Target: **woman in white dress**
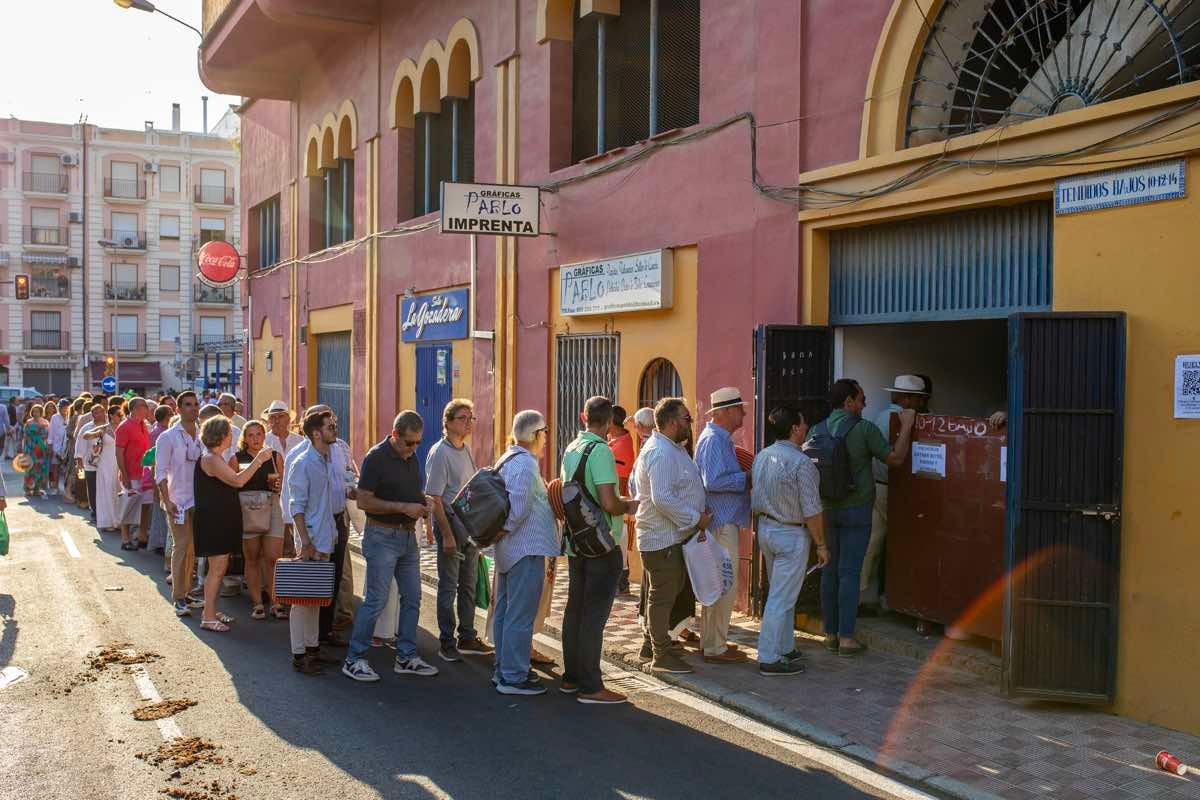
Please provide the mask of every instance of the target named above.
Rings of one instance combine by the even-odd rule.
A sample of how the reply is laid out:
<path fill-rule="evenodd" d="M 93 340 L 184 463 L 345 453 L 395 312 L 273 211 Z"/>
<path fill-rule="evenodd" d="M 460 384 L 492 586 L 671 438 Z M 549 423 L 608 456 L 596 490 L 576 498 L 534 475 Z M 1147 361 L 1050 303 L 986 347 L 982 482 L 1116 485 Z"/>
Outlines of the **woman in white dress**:
<path fill-rule="evenodd" d="M 90 442 L 96 463 L 96 499 L 95 503 L 97 526 L 101 531 L 110 532 L 118 530 L 121 521 L 118 517 L 118 491 L 120 487 L 117 472 L 116 449 L 114 434 L 116 429 L 125 418 L 121 407 L 115 406 L 108 409 L 108 422 L 85 433 L 84 438 Z"/>

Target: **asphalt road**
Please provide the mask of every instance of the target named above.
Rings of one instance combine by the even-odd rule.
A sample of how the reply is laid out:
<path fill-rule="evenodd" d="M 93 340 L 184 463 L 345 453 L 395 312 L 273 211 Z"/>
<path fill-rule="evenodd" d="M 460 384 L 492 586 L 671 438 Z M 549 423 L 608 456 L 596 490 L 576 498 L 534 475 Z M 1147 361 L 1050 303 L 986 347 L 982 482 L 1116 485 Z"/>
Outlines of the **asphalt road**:
<path fill-rule="evenodd" d="M 152 798 L 169 786 L 198 793 L 215 779 L 222 789 L 190 795 L 193 800 L 279 798 L 684 798 L 766 797 L 847 798 L 896 796 L 863 771 L 829 766 L 695 707 L 654 682 L 631 695 L 631 704 L 614 707 L 583 706 L 555 691 L 533 698 L 500 696 L 489 688 L 490 658 L 448 665 L 435 658 L 436 640 L 432 597 L 423 596 L 419 648 L 442 672 L 435 679 L 398 676 L 389 669 L 392 650 L 373 649 L 370 660 L 384 680 L 376 684 L 355 684 L 332 668 L 321 678 L 304 677 L 291 670 L 286 622 L 252 622 L 245 598 L 224 599 L 223 609 L 238 618 L 228 635 L 198 630 L 198 617 L 178 620 L 167 599 L 160 557 L 145 551 L 126 553 L 119 549 L 119 535 L 99 534 L 82 515 L 53 499 L 26 501 L 6 465 L 12 549 L 0 562 L 0 668 L 19 667 L 29 676 L 0 690 L 0 798 Z M 137 684 L 137 667 L 111 666 L 101 673 L 87 667 L 87 655 L 114 641 L 163 656 L 145 666 L 145 675 L 162 697 L 198 701 L 170 719 L 184 736 L 201 736 L 217 745 L 226 764 L 185 767 L 172 779 L 173 766 L 153 766 L 135 756 L 163 744 L 159 723 L 132 719 L 147 689 Z"/>

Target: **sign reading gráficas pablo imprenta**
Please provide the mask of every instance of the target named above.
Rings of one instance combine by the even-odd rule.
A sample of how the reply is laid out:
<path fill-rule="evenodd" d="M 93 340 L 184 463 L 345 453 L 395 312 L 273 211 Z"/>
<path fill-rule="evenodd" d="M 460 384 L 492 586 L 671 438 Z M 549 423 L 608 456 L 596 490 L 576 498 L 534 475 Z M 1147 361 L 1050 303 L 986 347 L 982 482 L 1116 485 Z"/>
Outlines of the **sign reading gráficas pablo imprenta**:
<path fill-rule="evenodd" d="M 664 249 L 596 261 L 565 265 L 560 270 L 560 314 L 564 316 L 579 316 L 672 308 L 673 299 L 673 251 Z"/>
<path fill-rule="evenodd" d="M 539 236 L 540 189 L 535 186 L 453 183 L 444 181 L 441 185 L 441 232 L 494 235 Z"/>

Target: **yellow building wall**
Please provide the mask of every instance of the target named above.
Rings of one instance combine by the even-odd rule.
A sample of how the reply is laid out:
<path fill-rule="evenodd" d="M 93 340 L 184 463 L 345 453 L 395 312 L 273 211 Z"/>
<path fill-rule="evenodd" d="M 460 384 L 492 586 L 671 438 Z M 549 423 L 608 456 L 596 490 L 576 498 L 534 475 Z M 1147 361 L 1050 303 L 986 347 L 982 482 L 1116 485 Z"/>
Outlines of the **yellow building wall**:
<path fill-rule="evenodd" d="M 269 318 L 264 321 L 261 336 L 254 341 L 254 358 L 252 366 L 252 398 L 256 408 L 246 410 L 246 418 L 255 417 L 274 400 L 283 398 L 283 336 L 274 336 Z M 268 371 L 266 365 L 266 355 L 268 351 L 272 352 L 272 371 Z"/>
<path fill-rule="evenodd" d="M 472 339 L 451 340 L 451 397 L 471 399 L 473 387 L 473 356 Z M 406 343 L 398 339 L 397 343 L 396 386 L 399 410 L 411 410 L 416 408 L 415 367 L 415 351 L 418 343 Z M 400 315 L 401 298 L 397 296 L 391 313 Z M 454 286 L 441 288 L 436 292 L 424 292 L 420 295 L 437 293 L 465 287 Z M 426 425 L 436 425 L 440 430 L 441 422 L 440 418 L 436 420 L 425 420 Z M 420 344 L 431 344 L 444 343 L 437 340 L 431 340 Z M 397 332 L 403 325 L 397 324 Z"/>
<path fill-rule="evenodd" d="M 1200 198 L 1193 194 L 1185 199 L 1056 217 L 1054 233 L 1054 309 L 1060 311 L 1124 311 L 1127 315 L 1126 395 L 1117 712 L 1193 733 L 1200 733 L 1200 696 L 1185 689 L 1200 672 L 1200 602 L 1196 594 L 1196 568 L 1200 559 L 1200 494 L 1197 490 L 1197 460 L 1200 456 L 1200 421 L 1173 419 L 1174 359 L 1179 354 L 1200 353 L 1200 268 L 1196 265 L 1200 246 Z M 1191 158 L 1188 165 L 1188 187 L 1200 185 L 1199 159 Z"/>

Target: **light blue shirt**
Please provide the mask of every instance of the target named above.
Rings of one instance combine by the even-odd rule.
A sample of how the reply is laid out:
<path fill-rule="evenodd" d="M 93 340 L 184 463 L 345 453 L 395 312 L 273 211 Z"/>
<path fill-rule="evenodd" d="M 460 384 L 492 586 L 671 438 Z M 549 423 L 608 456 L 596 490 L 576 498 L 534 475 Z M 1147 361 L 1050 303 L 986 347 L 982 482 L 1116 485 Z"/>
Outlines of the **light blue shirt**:
<path fill-rule="evenodd" d="M 747 475 L 738 462 L 730 432 L 710 421 L 696 442 L 695 451 L 695 461 L 701 474 L 706 495 L 706 502 L 713 514 L 713 529 L 733 523 L 741 527 L 749 527 L 751 500 L 747 485 Z"/>
<path fill-rule="evenodd" d="M 334 487 L 341 488 L 341 475 L 335 475 L 331 459 L 321 455 L 317 449 L 310 446 L 303 451 L 292 464 L 288 476 L 288 520 L 292 521 L 297 514 L 304 514 L 304 522 L 315 549 L 322 553 L 333 553 L 337 538 L 333 507 Z M 297 540 L 297 550 L 301 549 Z"/>
<path fill-rule="evenodd" d="M 496 567 L 499 573 L 506 573 L 522 558 L 529 556 L 558 556 L 561 551 L 561 541 L 556 519 L 550 506 L 546 486 L 539 471 L 537 459 L 528 450 L 513 444 L 501 458 L 509 458 L 500 469 L 500 475 L 504 480 L 510 503 L 510 512 L 503 525 L 504 534 L 494 545 Z"/>

